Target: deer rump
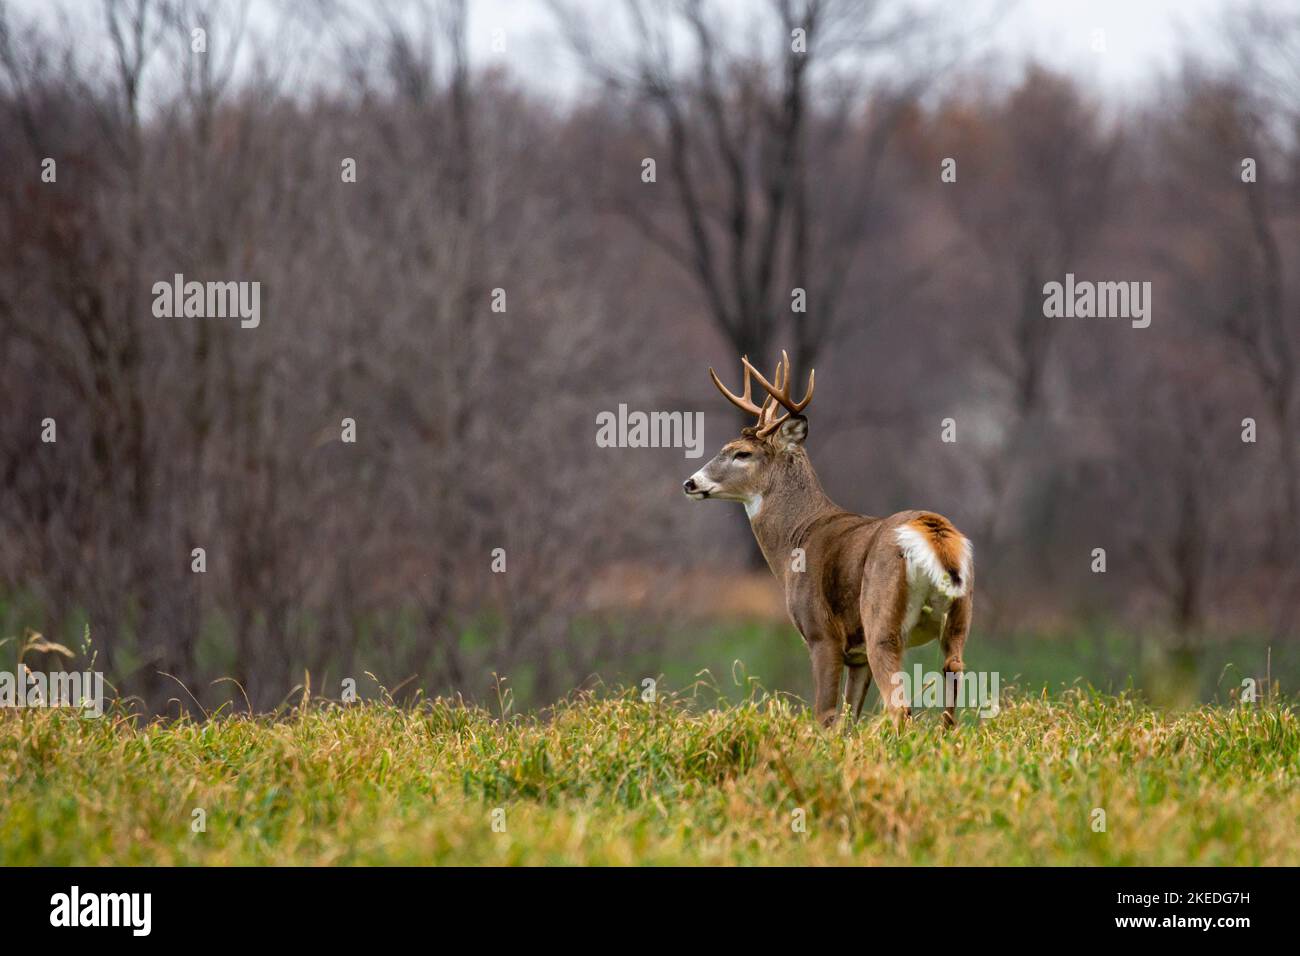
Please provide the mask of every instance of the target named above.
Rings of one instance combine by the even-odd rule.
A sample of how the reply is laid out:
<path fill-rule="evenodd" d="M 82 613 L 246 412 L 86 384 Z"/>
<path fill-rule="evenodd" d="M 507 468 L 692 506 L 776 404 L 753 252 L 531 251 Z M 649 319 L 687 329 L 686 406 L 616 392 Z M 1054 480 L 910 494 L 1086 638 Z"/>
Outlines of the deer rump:
<path fill-rule="evenodd" d="M 969 540 L 941 515 L 926 512 L 896 529 L 895 538 L 901 549 L 906 569 L 907 598 L 900 630 L 907 647 L 925 644 L 939 637 L 944 618 L 953 601 L 966 594 L 971 578 L 972 547 Z"/>

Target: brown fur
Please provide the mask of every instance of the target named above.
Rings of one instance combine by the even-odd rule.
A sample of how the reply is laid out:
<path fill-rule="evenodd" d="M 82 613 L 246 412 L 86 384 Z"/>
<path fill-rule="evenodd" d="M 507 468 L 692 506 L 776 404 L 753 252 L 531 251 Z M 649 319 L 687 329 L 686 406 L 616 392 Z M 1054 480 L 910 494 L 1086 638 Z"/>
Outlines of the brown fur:
<path fill-rule="evenodd" d="M 937 513 L 925 512 L 908 523 L 926 535 L 934 547 L 938 559 L 954 585 L 962 585 L 961 565 L 963 554 L 962 542 L 964 538 L 948 519 Z"/>
<path fill-rule="evenodd" d="M 826 496 L 802 444 L 807 428 L 806 418 L 793 415 L 766 439 L 747 434 L 729 443 L 684 486 L 688 495 L 762 503 L 750 523 L 767 563 L 784 588 L 787 612 L 809 648 L 814 676 L 814 712 L 826 726 L 837 720 L 843 699 L 852 718 L 859 715 L 873 676 L 880 688 L 886 712 L 900 721 L 908 716 L 908 708 L 892 699 L 908 635 L 901 633 L 908 601 L 906 562 L 894 534 L 905 523 L 923 529 L 935 546 L 945 570 L 960 575 L 962 536 L 946 518 L 932 512 L 906 511 L 882 518 L 855 514 L 838 507 Z M 966 580 L 964 594 L 952 601 L 939 631 L 946 675 L 963 670 L 962 651 L 970 623 L 974 581 Z M 805 571 L 794 570 L 794 551 L 802 547 L 806 557 Z M 839 686 L 847 663 L 850 676 L 842 699 Z M 953 723 L 953 706 L 945 706 L 946 723 Z"/>

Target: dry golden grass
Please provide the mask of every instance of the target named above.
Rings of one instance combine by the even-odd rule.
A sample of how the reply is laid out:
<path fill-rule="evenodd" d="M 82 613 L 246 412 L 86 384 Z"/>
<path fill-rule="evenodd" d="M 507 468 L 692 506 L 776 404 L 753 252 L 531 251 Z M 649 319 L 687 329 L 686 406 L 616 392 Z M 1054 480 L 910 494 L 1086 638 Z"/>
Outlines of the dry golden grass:
<path fill-rule="evenodd" d="M 899 735 L 875 719 L 844 733 L 824 733 L 799 706 L 759 693 L 741 705 L 702 709 L 683 699 L 662 696 L 652 705 L 629 693 L 573 699 L 538 715 L 506 717 L 438 700 L 413 709 L 378 702 L 347 706 L 313 703 L 276 718 L 223 715 L 207 721 L 143 721 L 117 712 L 94 721 L 61 711 L 0 712 L 0 864 L 1295 864 L 1300 863 L 1300 724 L 1289 705 L 1160 713 L 1128 698 L 1073 691 L 1056 700 L 1004 697 L 1002 714 L 945 736 L 928 714 Z M 1105 811 L 1105 832 L 1093 830 L 1097 808 Z M 199 808 L 207 819 L 204 833 L 192 829 Z"/>

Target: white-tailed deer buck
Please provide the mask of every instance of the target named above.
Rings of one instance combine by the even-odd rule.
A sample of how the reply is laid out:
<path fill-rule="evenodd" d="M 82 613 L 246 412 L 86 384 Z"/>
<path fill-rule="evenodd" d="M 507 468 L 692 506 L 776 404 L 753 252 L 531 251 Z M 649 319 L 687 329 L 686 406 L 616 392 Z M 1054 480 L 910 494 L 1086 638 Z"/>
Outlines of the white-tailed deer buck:
<path fill-rule="evenodd" d="M 956 685 L 964 669 L 962 652 L 972 619 L 973 561 L 971 543 L 941 514 L 907 510 L 884 518 L 863 516 L 840 509 L 826 496 L 803 446 L 808 427 L 803 411 L 812 400 L 815 376 L 811 371 L 804 399 L 792 401 L 789 359 L 784 353 L 771 384 L 745 358 L 743 395 L 731 394 L 710 367 L 713 382 L 729 401 L 758 419 L 683 484 L 685 494 L 694 500 L 717 499 L 742 502 L 767 563 L 784 587 L 788 614 L 808 646 L 812 661 L 815 715 L 825 726 L 834 723 L 840 710 L 839 691 L 844 668 L 849 667 L 844 700 L 853 719 L 859 716 L 873 675 L 888 713 L 901 723 L 911 712 L 901 692 L 903 649 L 940 639 L 943 657 L 945 724 L 953 725 Z M 751 399 L 751 375 L 768 394 L 761 407 Z"/>

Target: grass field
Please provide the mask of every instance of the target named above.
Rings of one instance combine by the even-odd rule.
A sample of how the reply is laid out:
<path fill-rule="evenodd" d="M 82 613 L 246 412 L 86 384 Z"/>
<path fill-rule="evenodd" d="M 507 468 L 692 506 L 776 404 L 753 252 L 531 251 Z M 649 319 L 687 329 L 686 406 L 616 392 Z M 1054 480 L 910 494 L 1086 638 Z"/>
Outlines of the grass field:
<path fill-rule="evenodd" d="M 1182 708 L 1208 702 L 1228 704 L 1244 677 L 1254 677 L 1261 688 L 1274 681 L 1287 691 L 1300 687 L 1300 643 L 1274 642 L 1257 635 L 1244 634 L 1197 645 L 1180 657 L 1158 640 L 1144 640 L 1125 628 L 1094 625 L 1053 633 L 1038 632 L 978 634 L 966 645 L 966 668 L 999 673 L 1002 681 L 1036 692 L 1044 688 L 1055 695 L 1072 686 L 1088 686 L 1116 694 L 1132 689 L 1161 707 Z M 611 661 L 600 669 L 614 683 L 636 684 L 641 676 L 661 673 L 671 686 L 686 687 L 701 668 L 721 676 L 722 691 L 733 701 L 747 696 L 746 680 L 731 681 L 732 673 L 755 678 L 765 686 L 807 693 L 811 687 L 808 656 L 800 638 L 788 622 L 734 623 L 675 631 L 663 652 L 626 667 Z M 943 666 L 938 642 L 908 650 L 906 667 L 918 662 L 930 670 Z M 523 689 L 515 674 L 516 693 Z"/>
<path fill-rule="evenodd" d="M 900 734 L 874 718 L 845 733 L 821 731 L 800 705 L 756 691 L 739 703 L 719 701 L 715 691 L 643 702 L 636 692 L 579 697 L 535 715 L 498 715 L 441 701 L 403 708 L 383 703 L 308 703 L 274 719 L 222 715 L 205 722 L 148 722 L 119 713 L 89 720 L 65 711 L 0 711 L 0 864 L 1300 864 L 1300 724 L 1292 706 L 1205 707 L 1176 713 L 1155 711 L 1130 698 L 1071 689 L 1053 700 L 1004 690 L 1000 716 L 944 734 L 928 712 Z"/>

